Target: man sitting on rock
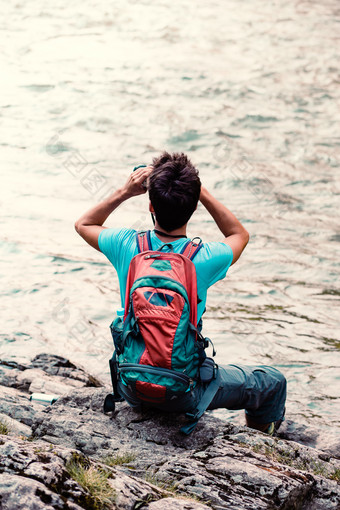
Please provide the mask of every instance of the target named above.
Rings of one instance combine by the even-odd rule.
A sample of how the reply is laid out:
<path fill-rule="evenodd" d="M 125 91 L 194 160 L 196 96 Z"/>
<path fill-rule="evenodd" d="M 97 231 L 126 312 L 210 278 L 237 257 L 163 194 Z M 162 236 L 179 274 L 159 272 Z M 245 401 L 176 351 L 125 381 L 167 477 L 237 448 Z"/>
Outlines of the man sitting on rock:
<path fill-rule="evenodd" d="M 187 240 L 186 234 L 188 222 L 200 201 L 212 217 L 225 238 L 220 242 L 205 242 L 193 260 L 196 271 L 198 300 L 197 313 L 198 322 L 204 313 L 208 288 L 225 277 L 229 267 L 237 261 L 249 240 L 249 233 L 230 211 L 203 187 L 196 169 L 185 154 L 169 154 L 165 152 L 153 160 L 152 166 L 142 167 L 133 172 L 123 186 L 102 202 L 85 213 L 75 224 L 76 230 L 91 246 L 105 254 L 116 270 L 119 280 L 122 304 L 124 304 L 128 271 L 132 259 L 138 252 L 136 230 L 125 228 L 107 228 L 102 226 L 110 214 L 117 209 L 120 204 L 133 197 L 148 192 L 150 200 L 149 209 L 154 219 L 155 228 L 150 234 L 152 249 L 157 250 L 164 244 L 163 252 L 170 251 L 170 245 L 175 253 L 180 253 Z M 286 391 L 286 381 L 283 375 L 275 368 L 264 366 L 219 365 L 220 380 L 218 389 L 208 409 L 225 408 L 233 410 L 245 409 L 246 422 L 249 427 L 272 434 L 279 426 L 284 418 Z M 172 406 L 171 402 L 154 406 L 168 411 L 187 412 L 194 409 L 204 393 L 204 384 L 200 382 Z M 130 405 L 136 406 L 141 402 L 134 391 L 120 383 L 118 389 Z"/>

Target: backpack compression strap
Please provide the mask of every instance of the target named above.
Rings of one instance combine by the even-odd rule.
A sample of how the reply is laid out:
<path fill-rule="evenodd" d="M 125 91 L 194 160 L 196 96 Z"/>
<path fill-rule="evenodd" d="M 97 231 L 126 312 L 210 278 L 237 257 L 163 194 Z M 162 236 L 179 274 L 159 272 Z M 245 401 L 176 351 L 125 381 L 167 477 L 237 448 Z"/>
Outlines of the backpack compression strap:
<path fill-rule="evenodd" d="M 203 246 L 202 240 L 200 238 L 196 237 L 192 240 L 188 240 L 188 241 L 185 245 L 180 253 L 183 255 L 187 257 L 192 261 L 198 252 Z M 197 239 L 200 241 L 196 242 L 195 243 L 195 239 Z"/>
<path fill-rule="evenodd" d="M 183 426 L 180 430 L 183 434 L 188 435 L 194 430 L 197 424 L 199 419 L 204 413 L 209 406 L 216 394 L 219 389 L 220 385 L 221 379 L 220 373 L 217 364 L 215 370 L 215 376 L 210 382 L 206 388 L 198 404 L 196 409 L 196 413 L 186 413 L 186 415 L 190 420 L 190 422 Z"/>
<path fill-rule="evenodd" d="M 138 253 L 141 253 L 145 251 L 149 251 L 152 250 L 151 239 L 150 234 L 150 230 L 146 231 L 138 232 L 136 234 Z"/>

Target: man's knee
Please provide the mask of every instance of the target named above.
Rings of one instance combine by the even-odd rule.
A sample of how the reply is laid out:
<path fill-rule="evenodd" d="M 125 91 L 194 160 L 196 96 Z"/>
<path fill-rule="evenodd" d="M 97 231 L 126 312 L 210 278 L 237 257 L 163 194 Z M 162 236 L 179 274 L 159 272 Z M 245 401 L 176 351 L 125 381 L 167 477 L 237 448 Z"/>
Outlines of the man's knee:
<path fill-rule="evenodd" d="M 278 370 L 277 369 L 278 375 L 278 381 L 282 390 L 286 392 L 287 385 L 287 381 L 283 373 Z"/>
<path fill-rule="evenodd" d="M 282 407 L 285 405 L 287 394 L 287 381 L 283 373 L 276 369 L 272 369 L 276 371 L 276 388 L 275 392 L 278 404 Z"/>
<path fill-rule="evenodd" d="M 277 387 L 286 391 L 287 383 L 286 379 L 283 373 L 277 369 L 273 367 L 266 367 L 266 371 L 273 377 L 274 377 L 276 381 Z"/>

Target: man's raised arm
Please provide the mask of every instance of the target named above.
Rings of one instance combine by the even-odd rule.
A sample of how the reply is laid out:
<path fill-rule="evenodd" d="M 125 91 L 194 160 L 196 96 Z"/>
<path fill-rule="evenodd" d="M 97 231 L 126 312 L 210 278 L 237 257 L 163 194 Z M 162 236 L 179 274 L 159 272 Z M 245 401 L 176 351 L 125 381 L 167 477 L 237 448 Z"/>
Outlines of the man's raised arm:
<path fill-rule="evenodd" d="M 237 261 L 249 240 L 249 233 L 231 212 L 221 203 L 216 199 L 202 186 L 201 190 L 200 199 L 201 202 L 213 218 L 219 229 L 226 238 L 222 241 L 231 247 L 233 252 L 233 264 Z"/>
<path fill-rule="evenodd" d="M 77 220 L 75 224 L 75 228 L 78 234 L 89 244 L 96 249 L 99 250 L 98 241 L 99 234 L 105 227 L 102 226 L 105 221 L 112 212 L 122 203 L 131 197 L 146 193 L 146 188 L 142 186 L 143 183 L 152 171 L 152 167 L 143 167 L 132 173 L 124 186 L 116 191 L 110 196 L 99 204 L 90 209 Z"/>

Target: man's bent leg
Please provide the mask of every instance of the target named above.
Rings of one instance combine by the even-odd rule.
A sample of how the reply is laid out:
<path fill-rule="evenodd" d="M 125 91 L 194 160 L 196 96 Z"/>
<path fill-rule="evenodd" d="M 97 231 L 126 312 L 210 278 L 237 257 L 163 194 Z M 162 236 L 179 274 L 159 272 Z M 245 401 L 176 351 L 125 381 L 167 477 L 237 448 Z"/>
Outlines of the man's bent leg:
<path fill-rule="evenodd" d="M 225 408 L 233 410 L 246 409 L 246 417 L 248 426 L 261 430 L 265 430 L 270 423 L 280 421 L 284 416 L 286 393 L 286 380 L 282 373 L 273 367 L 263 366 L 224 365 L 219 367 L 221 378 L 221 386 L 208 409 Z"/>

